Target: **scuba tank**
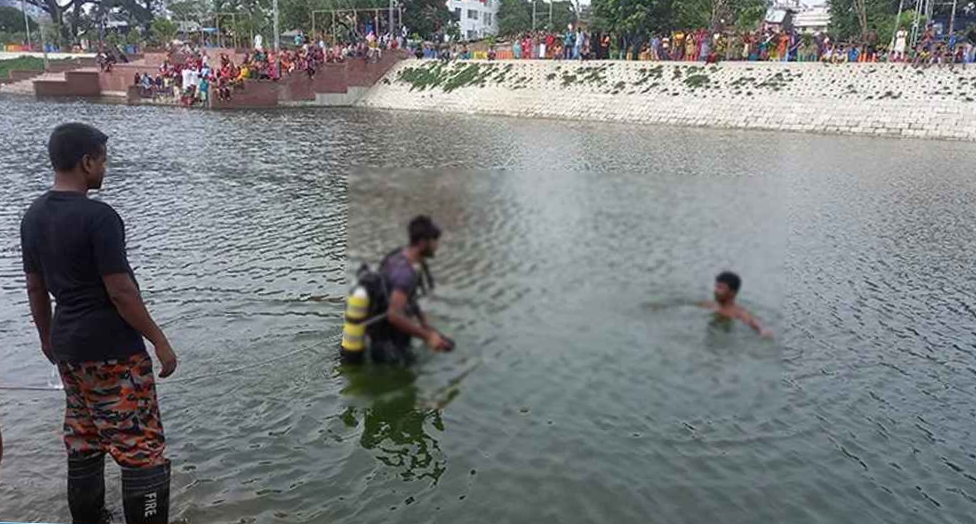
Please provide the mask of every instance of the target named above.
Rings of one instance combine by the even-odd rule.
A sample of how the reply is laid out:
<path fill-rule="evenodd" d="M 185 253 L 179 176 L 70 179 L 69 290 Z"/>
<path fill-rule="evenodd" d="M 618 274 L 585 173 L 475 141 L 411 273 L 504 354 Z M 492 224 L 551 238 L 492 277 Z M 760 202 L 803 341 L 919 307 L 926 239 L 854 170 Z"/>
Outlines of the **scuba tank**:
<path fill-rule="evenodd" d="M 386 278 L 382 272 L 387 260 L 402 251 L 402 246 L 388 253 L 381 261 L 376 270 L 371 269 L 368 264 L 362 264 L 357 272 L 357 282 L 347 297 L 347 302 L 344 318 L 340 356 L 343 363 L 359 364 L 364 361 L 372 337 L 377 336 L 384 338 L 391 328 L 385 318 L 389 303 L 390 292 Z M 430 294 L 434 287 L 434 281 L 426 263 L 421 261 L 419 271 L 419 282 L 416 296 L 412 297 L 413 305 L 419 308 L 416 299 Z M 453 341 L 447 339 L 451 350 L 454 345 Z"/>
<path fill-rule="evenodd" d="M 342 362 L 359 363 L 364 360 L 366 345 L 366 326 L 365 321 L 368 315 L 370 299 L 367 290 L 361 286 L 356 286 L 347 299 L 347 305 L 344 317 L 345 318 L 342 331 L 342 339 L 340 353 Z"/>

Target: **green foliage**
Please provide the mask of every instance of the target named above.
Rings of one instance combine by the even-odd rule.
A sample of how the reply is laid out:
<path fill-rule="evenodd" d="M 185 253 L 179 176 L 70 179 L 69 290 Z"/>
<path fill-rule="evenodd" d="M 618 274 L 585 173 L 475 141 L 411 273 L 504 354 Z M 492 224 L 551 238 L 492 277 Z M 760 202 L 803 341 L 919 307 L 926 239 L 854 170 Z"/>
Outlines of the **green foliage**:
<path fill-rule="evenodd" d="M 532 10 L 531 3 L 524 0 L 501 0 L 498 13 L 498 26 L 499 34 L 503 36 L 513 36 L 531 30 L 532 24 Z"/>
<path fill-rule="evenodd" d="M 175 23 L 165 18 L 157 17 L 151 24 L 151 33 L 159 44 L 167 44 L 176 38 L 177 31 L 177 27 Z"/>
<path fill-rule="evenodd" d="M 828 0 L 830 7 L 830 32 L 838 39 L 848 41 L 860 41 L 862 34 L 862 29 L 859 17 L 856 0 Z M 887 44 L 890 40 L 894 30 L 894 20 L 897 14 L 899 4 L 898 0 L 864 0 L 865 11 L 867 22 L 867 30 L 877 32 L 879 36 L 880 43 Z M 908 17 L 906 27 L 910 25 L 912 20 Z M 904 12 L 901 20 L 906 21 Z"/>
<path fill-rule="evenodd" d="M 24 32 L 25 26 L 25 20 L 22 10 L 6 6 L 0 6 L 0 32 L 8 33 L 19 32 Z M 28 18 L 31 31 L 37 30 L 37 23 L 32 18 Z"/>
<path fill-rule="evenodd" d="M 721 26 L 752 30 L 758 27 L 766 11 L 766 0 L 592 0 L 594 25 L 601 30 L 625 37 L 643 37 L 649 34 L 677 29 L 688 30 Z"/>
<path fill-rule="evenodd" d="M 192 20 L 196 21 L 208 11 L 209 5 L 202 0 L 180 0 L 180 1 L 169 3 L 167 7 L 171 14 L 173 19 L 179 21 L 188 21 Z"/>
<path fill-rule="evenodd" d="M 459 24 L 453 22 L 445 25 L 445 31 L 451 41 L 459 41 L 461 38 L 461 32 Z"/>
<path fill-rule="evenodd" d="M 877 27 L 881 44 L 886 45 L 890 44 L 896 31 L 896 22 L 895 18 L 896 13 L 891 16 L 880 20 Z M 903 11 L 900 19 L 898 25 L 910 33 L 915 11 L 911 10 L 909 11 Z M 926 23 L 926 18 L 924 15 L 920 17 L 920 28 L 924 28 Z M 957 30 L 962 28 L 957 26 Z"/>
<path fill-rule="evenodd" d="M 436 33 L 444 33 L 447 27 L 453 25 L 454 18 L 453 13 L 447 6 L 445 0 L 403 0 L 403 23 L 410 30 L 418 33 L 424 37 L 429 38 Z"/>
<path fill-rule="evenodd" d="M 532 31 L 532 19 L 533 5 L 531 1 L 523 0 L 501 0 L 498 16 L 499 34 L 503 36 L 512 36 Z M 577 19 L 573 1 L 557 1 L 552 3 L 552 18 L 551 25 L 549 16 L 550 10 L 549 4 L 538 0 L 536 4 L 536 29 L 547 29 L 559 32 L 565 31 L 570 24 L 575 25 Z"/>
<path fill-rule="evenodd" d="M 0 78 L 9 78 L 9 71 L 16 70 L 43 71 L 44 62 L 42 58 L 38 57 L 30 57 L 22 56 L 17 58 L 9 60 L 0 60 Z"/>
<path fill-rule="evenodd" d="M 502 68 L 495 64 L 486 65 L 477 63 L 461 62 L 448 65 L 438 62 L 416 67 L 406 68 L 400 72 L 397 81 L 411 86 L 411 91 L 431 89 L 439 87 L 446 93 L 465 87 L 485 87 L 489 81 L 495 84 L 499 84 L 507 80 L 507 75 L 511 69 L 511 65 Z M 527 80 L 523 78 L 523 82 Z"/>
<path fill-rule="evenodd" d="M 673 19 L 674 10 L 672 0 L 593 0 L 592 9 L 594 16 L 598 21 L 598 25 L 604 30 L 619 36 L 632 37 L 670 29 L 676 23 Z"/>
<path fill-rule="evenodd" d="M 676 28 L 691 29 L 704 28 L 711 29 L 719 26 L 734 27 L 746 30 L 753 30 L 758 27 L 766 12 L 767 6 L 765 0 L 683 0 L 674 4 Z"/>
<path fill-rule="evenodd" d="M 139 30 L 131 29 L 125 36 L 125 43 L 131 45 L 139 45 L 142 41 L 142 36 Z"/>

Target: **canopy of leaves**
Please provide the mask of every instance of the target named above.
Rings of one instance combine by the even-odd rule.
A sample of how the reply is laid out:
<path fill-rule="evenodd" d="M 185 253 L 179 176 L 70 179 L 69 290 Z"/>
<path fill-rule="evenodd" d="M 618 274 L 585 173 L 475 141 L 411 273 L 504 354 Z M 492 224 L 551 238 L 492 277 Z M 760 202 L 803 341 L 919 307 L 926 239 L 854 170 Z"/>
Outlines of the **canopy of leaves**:
<path fill-rule="evenodd" d="M 152 34 L 158 43 L 163 44 L 167 44 L 175 38 L 177 33 L 177 28 L 176 24 L 168 19 L 160 17 L 158 17 L 151 23 L 151 30 Z"/>
<path fill-rule="evenodd" d="M 899 0 L 829 0 L 830 10 L 830 31 L 837 39 L 849 41 L 860 41 L 864 32 L 877 34 L 882 44 L 888 44 L 895 30 L 895 20 L 898 10 Z M 861 28 L 859 9 L 859 1 L 863 1 L 867 28 Z M 911 27 L 912 15 L 910 11 L 902 14 L 901 24 L 907 28 Z M 905 8 L 911 7 L 907 1 Z"/>
<path fill-rule="evenodd" d="M 411 33 L 416 33 L 427 39 L 437 33 L 443 33 L 448 25 L 452 25 L 454 18 L 453 14 L 448 8 L 444 0 L 405 0 L 403 4 L 403 23 Z"/>
<path fill-rule="evenodd" d="M 735 27 L 751 30 L 757 28 L 766 12 L 766 0 L 593 0 L 594 25 L 599 29 L 623 36 L 644 36 L 648 34 L 681 29 L 685 30 L 701 28 Z"/>
<path fill-rule="evenodd" d="M 25 28 L 25 20 L 23 12 L 19 9 L 2 5 L 0 8 L 0 32 L 5 32 L 9 33 L 18 32 L 23 32 Z M 37 30 L 37 23 L 32 18 L 28 18 L 31 31 Z"/>
<path fill-rule="evenodd" d="M 597 25 L 600 29 L 621 36 L 645 35 L 649 33 L 672 29 L 675 24 L 673 17 L 673 5 L 671 0 L 593 0 L 592 5 L 593 14 Z"/>
<path fill-rule="evenodd" d="M 525 0 L 502 0 L 499 6 L 498 19 L 499 34 L 503 36 L 511 36 L 527 32 L 532 30 L 532 22 L 533 2 Z M 564 32 L 570 24 L 575 24 L 577 20 L 577 14 L 574 7 L 574 3 L 567 1 L 557 1 L 552 3 L 552 19 L 550 24 L 550 4 L 539 0 L 535 4 L 536 16 L 536 30 L 546 29 Z"/>

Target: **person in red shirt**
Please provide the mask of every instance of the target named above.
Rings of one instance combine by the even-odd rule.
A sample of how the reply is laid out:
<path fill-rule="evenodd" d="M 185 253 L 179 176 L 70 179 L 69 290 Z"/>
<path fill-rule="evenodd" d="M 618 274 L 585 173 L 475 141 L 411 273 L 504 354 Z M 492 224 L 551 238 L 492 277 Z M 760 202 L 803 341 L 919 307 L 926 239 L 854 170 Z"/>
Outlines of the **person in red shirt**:
<path fill-rule="evenodd" d="M 546 48 L 546 52 L 547 56 L 544 58 L 552 58 L 553 54 L 552 53 L 553 48 L 554 50 L 555 39 L 554 35 L 550 33 L 545 38 Z"/>

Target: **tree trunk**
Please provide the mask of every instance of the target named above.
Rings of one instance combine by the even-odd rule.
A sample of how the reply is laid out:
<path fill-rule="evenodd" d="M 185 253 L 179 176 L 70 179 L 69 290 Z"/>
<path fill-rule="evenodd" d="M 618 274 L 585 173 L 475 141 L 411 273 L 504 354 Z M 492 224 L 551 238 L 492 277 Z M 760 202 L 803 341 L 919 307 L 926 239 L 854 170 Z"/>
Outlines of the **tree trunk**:
<path fill-rule="evenodd" d="M 144 32 L 143 35 L 148 35 L 151 28 L 151 23 L 153 16 L 153 0 L 145 0 L 145 7 L 149 15 L 144 23 L 142 28 Z"/>
<path fill-rule="evenodd" d="M 78 39 L 78 33 L 79 25 L 82 14 L 82 5 L 80 2 L 76 2 L 74 6 L 73 14 L 70 26 L 70 37 L 72 41 L 71 43 L 74 44 Z"/>

